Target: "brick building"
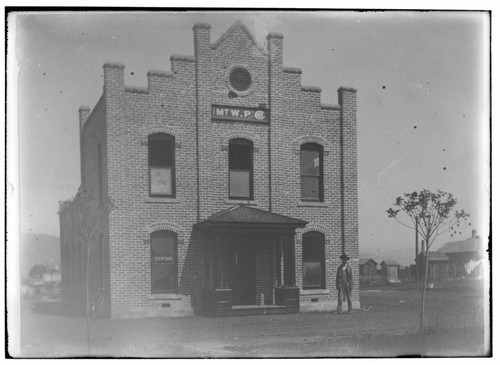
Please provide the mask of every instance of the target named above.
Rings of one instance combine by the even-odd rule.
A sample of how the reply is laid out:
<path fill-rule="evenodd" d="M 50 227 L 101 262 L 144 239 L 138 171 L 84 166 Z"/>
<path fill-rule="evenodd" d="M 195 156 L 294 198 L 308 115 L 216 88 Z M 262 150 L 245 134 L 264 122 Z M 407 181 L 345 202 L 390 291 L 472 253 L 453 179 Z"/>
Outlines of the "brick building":
<path fill-rule="evenodd" d="M 98 244 L 91 254 L 91 297 L 99 290 L 104 294 L 103 314 L 114 317 L 147 316 L 177 316 L 201 313 L 216 315 L 328 310 L 336 308 L 335 276 L 342 252 L 351 257 L 356 284 L 353 291 L 353 305 L 359 308 L 358 255 L 356 89 L 342 87 L 338 89 L 338 104 L 321 104 L 320 88 L 301 85 L 301 69 L 283 66 L 283 35 L 271 32 L 266 39 L 266 49 L 260 46 L 243 23 L 237 22 L 215 42 L 211 44 L 209 24 L 194 25 L 194 56 L 171 55 L 171 72 L 148 71 L 148 88 L 127 87 L 124 83 L 124 65 L 110 63 L 104 64 L 104 91 L 95 108 L 80 107 L 81 162 L 82 190 L 113 199 L 117 208 L 101 218 L 102 226 Z M 82 277 L 84 261 L 76 232 L 73 205 L 67 204 L 60 208 L 63 300 L 74 305 L 82 302 L 85 290 Z"/>

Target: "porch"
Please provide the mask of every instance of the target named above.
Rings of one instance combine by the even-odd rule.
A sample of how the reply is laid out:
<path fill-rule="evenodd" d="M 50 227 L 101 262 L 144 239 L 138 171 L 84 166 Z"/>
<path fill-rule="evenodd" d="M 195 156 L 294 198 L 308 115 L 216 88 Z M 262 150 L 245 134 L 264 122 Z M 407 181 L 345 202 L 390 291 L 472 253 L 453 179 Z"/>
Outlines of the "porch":
<path fill-rule="evenodd" d="M 204 260 L 205 266 L 205 287 L 202 297 L 202 314 L 213 316 L 291 313 L 299 311 L 299 290 L 295 285 L 295 250 L 294 243 L 295 229 L 305 226 L 307 222 L 245 206 L 236 206 L 210 217 L 195 226 L 203 233 L 205 250 Z"/>

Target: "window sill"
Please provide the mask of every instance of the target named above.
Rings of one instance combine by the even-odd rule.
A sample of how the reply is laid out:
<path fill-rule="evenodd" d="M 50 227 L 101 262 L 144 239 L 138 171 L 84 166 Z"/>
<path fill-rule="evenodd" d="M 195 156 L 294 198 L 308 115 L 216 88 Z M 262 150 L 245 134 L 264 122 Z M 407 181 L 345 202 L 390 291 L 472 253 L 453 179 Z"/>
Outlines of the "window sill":
<path fill-rule="evenodd" d="M 182 201 L 177 198 L 171 198 L 153 197 L 147 197 L 145 201 L 147 203 L 160 203 L 171 204 L 175 204 L 182 203 L 180 202 Z"/>
<path fill-rule="evenodd" d="M 226 199 L 225 202 L 225 204 L 239 205 L 239 204 L 248 205 L 252 205 L 257 206 L 258 204 L 258 202 L 254 200 L 249 200 L 231 199 Z"/>
<path fill-rule="evenodd" d="M 301 289 L 300 291 L 300 295 L 326 295 L 330 294 L 330 290 L 328 289 Z"/>
<path fill-rule="evenodd" d="M 172 293 L 159 293 L 155 294 L 152 294 L 148 295 L 148 300 L 182 300 L 182 296 L 178 294 Z"/>
<path fill-rule="evenodd" d="M 307 201 L 299 201 L 298 204 L 299 207 L 317 207 L 326 208 L 330 205 L 329 204 L 325 202 Z"/>

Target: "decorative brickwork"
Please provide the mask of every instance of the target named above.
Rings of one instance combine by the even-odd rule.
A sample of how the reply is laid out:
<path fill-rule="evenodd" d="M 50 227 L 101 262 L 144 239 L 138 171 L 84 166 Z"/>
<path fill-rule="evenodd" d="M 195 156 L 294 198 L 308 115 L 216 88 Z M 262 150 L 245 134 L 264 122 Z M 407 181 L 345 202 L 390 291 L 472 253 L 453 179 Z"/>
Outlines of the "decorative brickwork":
<path fill-rule="evenodd" d="M 166 125 L 152 125 L 145 128 L 144 135 L 145 139 L 144 137 L 142 144 L 146 146 L 147 146 L 148 136 L 157 133 L 163 133 L 175 137 L 175 146 L 176 148 L 180 148 L 182 147 L 182 143 L 181 134 L 177 129 L 165 124 Z"/>
<path fill-rule="evenodd" d="M 254 133 L 249 132 L 244 130 L 239 130 L 241 131 L 237 131 L 225 132 L 221 139 L 221 150 L 227 150 L 229 145 L 229 141 L 232 139 L 239 138 L 250 140 L 254 143 L 254 152 L 258 152 L 260 148 L 264 148 L 263 144 L 259 135 Z"/>
<path fill-rule="evenodd" d="M 328 155 L 328 154 L 331 150 L 331 143 L 323 138 L 318 136 L 305 135 L 297 138 L 293 141 L 293 150 L 295 154 L 300 154 L 301 146 L 306 143 L 314 143 L 322 146 L 324 155 Z"/>
<path fill-rule="evenodd" d="M 301 236 L 302 235 L 306 233 L 311 231 L 315 231 L 320 232 L 326 235 L 327 233 L 328 235 L 328 229 L 324 226 L 320 224 L 316 223 L 309 223 L 302 229 L 298 229 L 296 230 L 296 234 Z"/>
<path fill-rule="evenodd" d="M 178 239 L 183 239 L 184 237 L 183 231 L 183 227 L 177 223 L 165 221 L 160 221 L 162 222 L 155 222 L 148 225 L 147 225 L 145 230 L 147 235 L 146 238 L 149 238 L 149 235 L 154 232 L 161 230 L 168 230 L 177 233 L 178 237 Z"/>

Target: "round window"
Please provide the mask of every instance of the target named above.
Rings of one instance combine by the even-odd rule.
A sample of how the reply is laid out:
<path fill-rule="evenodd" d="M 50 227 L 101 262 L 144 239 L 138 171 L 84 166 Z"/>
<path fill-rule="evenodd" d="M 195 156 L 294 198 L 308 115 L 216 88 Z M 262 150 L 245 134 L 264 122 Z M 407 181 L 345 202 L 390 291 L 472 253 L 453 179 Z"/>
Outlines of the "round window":
<path fill-rule="evenodd" d="M 248 70 L 244 68 L 240 67 L 235 67 L 230 73 L 229 78 L 230 84 L 233 89 L 239 92 L 243 92 L 249 89 L 251 85 L 251 76 Z"/>

